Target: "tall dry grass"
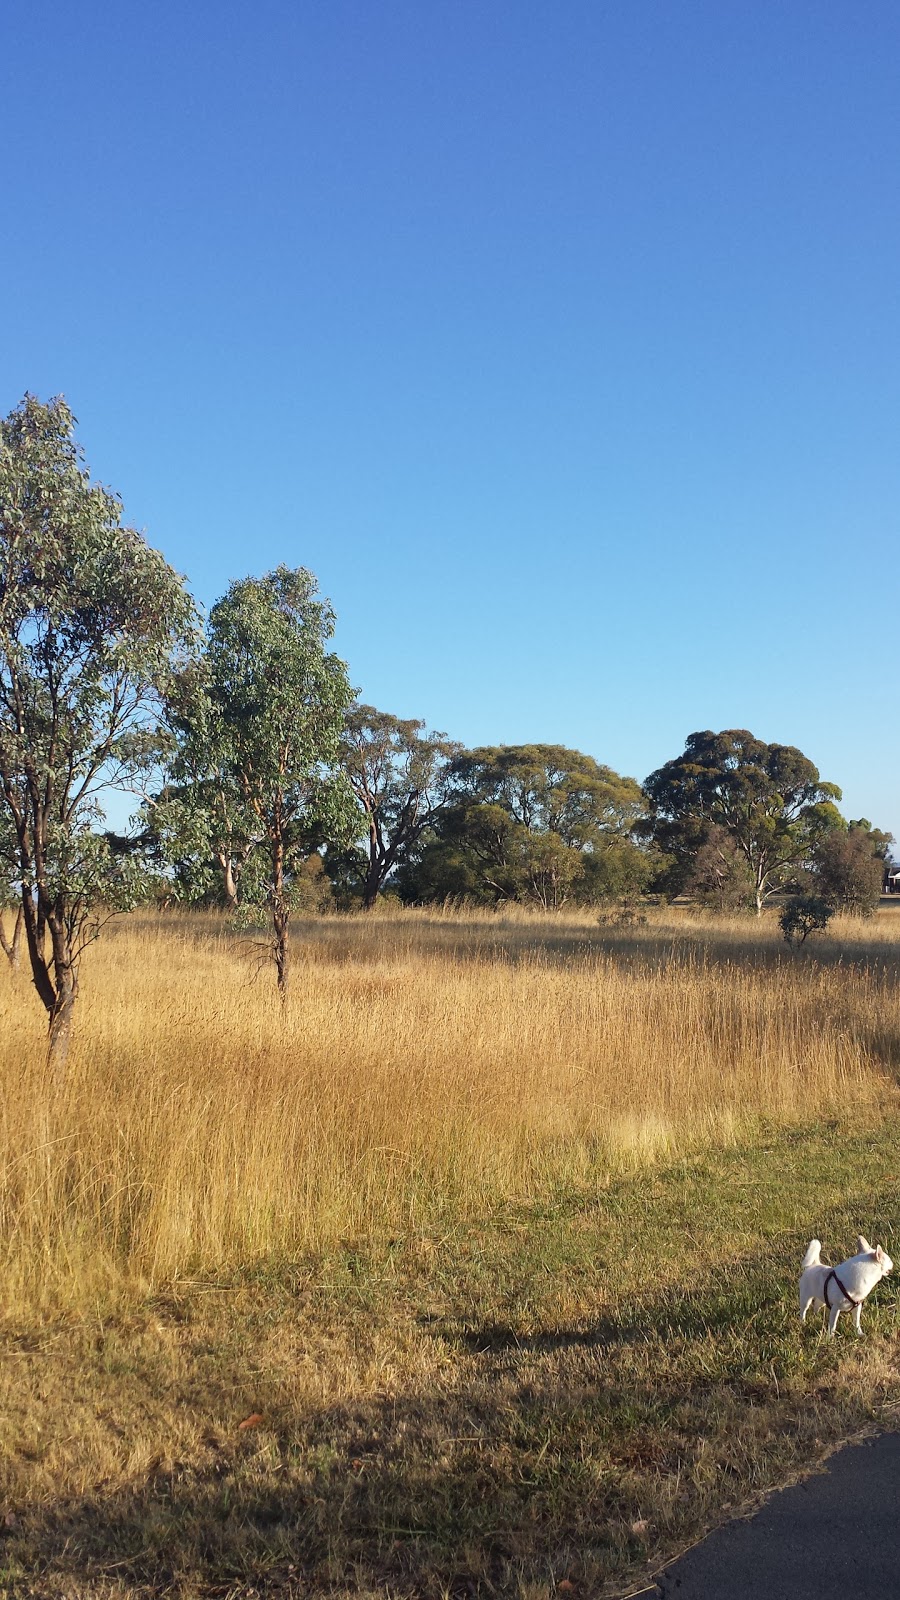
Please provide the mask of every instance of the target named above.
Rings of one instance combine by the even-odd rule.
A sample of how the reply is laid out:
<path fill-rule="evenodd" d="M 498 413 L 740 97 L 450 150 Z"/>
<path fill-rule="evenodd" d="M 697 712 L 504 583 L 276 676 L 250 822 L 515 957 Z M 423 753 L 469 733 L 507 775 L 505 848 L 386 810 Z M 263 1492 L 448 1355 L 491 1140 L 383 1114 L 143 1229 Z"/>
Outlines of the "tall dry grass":
<path fill-rule="evenodd" d="M 548 1193 L 561 1183 L 603 1182 L 621 1169 L 709 1138 L 734 1138 L 746 1118 L 811 1119 L 892 1100 L 896 1064 L 900 915 L 842 929 L 799 958 L 786 951 L 772 922 L 706 921 L 668 912 L 638 927 L 604 927 L 586 913 L 550 918 L 461 911 L 318 919 L 297 928 L 293 995 L 284 1015 L 248 944 L 215 918 L 175 914 L 133 917 L 115 924 L 87 957 L 66 1087 L 53 1097 L 43 1074 L 44 1018 L 26 978 L 0 968 L 0 1244 L 9 1299 L 91 1293 L 104 1285 L 214 1269 L 271 1253 L 296 1253 L 344 1238 L 440 1226 L 506 1199 Z"/>

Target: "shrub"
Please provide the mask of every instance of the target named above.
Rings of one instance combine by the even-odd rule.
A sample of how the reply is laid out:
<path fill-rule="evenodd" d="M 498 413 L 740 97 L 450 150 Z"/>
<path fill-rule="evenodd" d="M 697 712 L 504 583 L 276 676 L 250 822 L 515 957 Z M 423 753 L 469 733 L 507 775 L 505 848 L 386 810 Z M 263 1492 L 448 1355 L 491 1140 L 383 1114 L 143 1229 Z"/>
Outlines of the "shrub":
<path fill-rule="evenodd" d="M 803 944 L 811 933 L 825 929 L 834 911 L 834 907 L 819 895 L 794 895 L 785 903 L 780 914 L 780 925 L 784 939 L 792 946 Z"/>

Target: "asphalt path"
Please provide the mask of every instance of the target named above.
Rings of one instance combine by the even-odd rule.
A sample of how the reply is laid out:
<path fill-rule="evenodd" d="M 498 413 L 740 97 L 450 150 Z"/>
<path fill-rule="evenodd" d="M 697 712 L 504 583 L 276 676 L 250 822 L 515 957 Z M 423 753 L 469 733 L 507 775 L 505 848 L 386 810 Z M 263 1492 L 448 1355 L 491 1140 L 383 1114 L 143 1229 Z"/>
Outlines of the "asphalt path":
<path fill-rule="evenodd" d="M 824 1470 L 774 1495 L 753 1518 L 727 1523 L 657 1576 L 655 1594 L 663 1600 L 839 1600 L 900 1600 L 900 1433 L 894 1432 L 841 1449 L 828 1458 Z"/>

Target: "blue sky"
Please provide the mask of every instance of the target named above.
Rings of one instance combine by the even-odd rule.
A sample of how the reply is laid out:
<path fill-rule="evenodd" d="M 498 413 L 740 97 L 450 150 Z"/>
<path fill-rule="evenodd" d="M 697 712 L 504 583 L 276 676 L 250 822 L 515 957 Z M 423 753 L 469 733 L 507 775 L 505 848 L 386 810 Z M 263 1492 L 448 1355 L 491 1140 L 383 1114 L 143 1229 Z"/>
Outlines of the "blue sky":
<path fill-rule="evenodd" d="M 845 810 L 900 832 L 900 748 L 895 719 L 900 387 L 900 13 L 894 7 L 752 0 L 344 0 L 66 5 L 35 2 L 6 14 L 0 71 L 5 239 L 0 258 L 0 408 L 8 412 L 26 390 L 69 398 L 93 472 L 121 492 L 128 513 L 210 604 L 232 579 L 283 562 L 312 567 L 339 614 L 338 644 L 364 699 L 473 743 L 567 742 L 638 778 L 679 752 L 690 730 L 736 726 L 801 747 L 845 793 Z"/>

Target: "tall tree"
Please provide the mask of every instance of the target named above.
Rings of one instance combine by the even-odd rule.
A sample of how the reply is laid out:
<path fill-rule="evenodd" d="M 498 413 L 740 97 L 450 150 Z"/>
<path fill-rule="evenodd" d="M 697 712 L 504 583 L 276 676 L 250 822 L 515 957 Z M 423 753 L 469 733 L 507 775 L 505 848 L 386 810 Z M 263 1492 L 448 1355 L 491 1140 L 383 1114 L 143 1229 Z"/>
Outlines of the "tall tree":
<path fill-rule="evenodd" d="M 842 794 L 835 785 L 821 780 L 817 767 L 796 748 L 761 741 L 745 730 L 726 730 L 717 734 L 707 730 L 689 735 L 684 753 L 650 775 L 644 787 L 650 803 L 649 834 L 659 849 L 672 858 L 683 882 L 702 848 L 717 838 L 729 839 L 746 864 L 757 913 L 797 867 L 807 861 L 818 837 L 843 821 L 834 803 Z"/>
<path fill-rule="evenodd" d="M 244 812 L 259 833 L 267 866 L 256 881 L 271 918 L 273 956 L 282 1000 L 288 991 L 291 882 L 318 837 L 341 837 L 352 827 L 352 796 L 336 766 L 345 713 L 353 697 L 344 662 L 325 648 L 334 631 L 334 614 L 328 601 L 317 596 L 316 580 L 309 571 L 281 566 L 261 579 L 249 578 L 234 583 L 212 608 L 208 622 L 205 693 L 208 700 L 209 767 L 239 799 Z"/>
<path fill-rule="evenodd" d="M 0 799 L 13 852 L 12 874 L 17 883 L 34 986 L 48 1014 L 50 1055 L 58 1066 L 64 1060 L 78 988 L 81 955 L 108 915 L 133 904 L 142 886 L 142 869 L 137 857 L 116 855 L 98 829 L 103 790 L 133 788 L 155 742 L 164 700 L 176 663 L 193 644 L 194 611 L 181 579 L 137 531 L 123 523 L 119 498 L 91 479 L 74 436 L 74 418 L 62 398 L 44 404 L 28 395 L 0 426 Z"/>
<path fill-rule="evenodd" d="M 355 704 L 348 710 L 341 746 L 341 761 L 361 813 L 366 831 L 367 861 L 363 883 L 364 909 L 371 910 L 389 877 L 438 817 L 447 801 L 449 761 L 461 748 L 439 732 L 425 733 L 425 723 L 418 720 L 403 720 L 367 705 Z"/>

